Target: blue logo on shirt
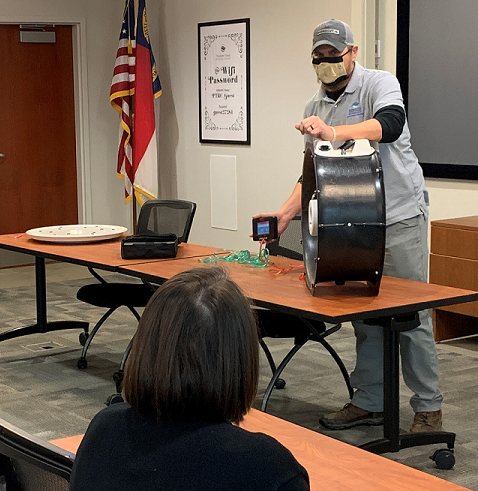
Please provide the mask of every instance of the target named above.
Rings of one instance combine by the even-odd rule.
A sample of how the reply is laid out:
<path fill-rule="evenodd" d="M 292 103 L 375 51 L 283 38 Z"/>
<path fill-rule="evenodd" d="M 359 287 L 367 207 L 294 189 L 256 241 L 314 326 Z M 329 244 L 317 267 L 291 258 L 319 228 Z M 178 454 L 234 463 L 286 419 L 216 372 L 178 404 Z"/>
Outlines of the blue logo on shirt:
<path fill-rule="evenodd" d="M 348 117 L 363 116 L 364 113 L 362 107 L 361 108 L 358 102 L 354 102 L 349 110 L 347 118 Z"/>

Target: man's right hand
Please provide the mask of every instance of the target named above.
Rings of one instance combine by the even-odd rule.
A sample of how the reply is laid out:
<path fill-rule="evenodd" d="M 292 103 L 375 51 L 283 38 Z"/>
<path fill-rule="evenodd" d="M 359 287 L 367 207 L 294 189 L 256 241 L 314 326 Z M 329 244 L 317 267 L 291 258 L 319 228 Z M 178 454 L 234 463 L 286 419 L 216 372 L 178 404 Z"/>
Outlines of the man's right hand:
<path fill-rule="evenodd" d="M 253 216 L 253 218 L 257 218 L 273 216 L 277 216 L 278 233 L 278 237 L 285 231 L 290 222 L 301 210 L 301 197 L 302 183 L 298 182 L 295 186 L 291 196 L 289 198 L 284 204 L 279 211 L 272 213 L 261 213 Z M 252 234 L 249 235 L 252 237 Z"/>
<path fill-rule="evenodd" d="M 270 212 L 257 214 L 252 217 L 254 219 L 259 218 L 263 218 L 273 216 L 277 217 L 278 235 L 278 237 L 284 232 L 290 222 L 291 219 L 287 218 L 281 211 L 276 211 L 278 212 Z M 269 243 L 274 241 L 270 240 L 266 242 Z M 252 237 L 252 234 L 250 234 L 250 237 Z"/>

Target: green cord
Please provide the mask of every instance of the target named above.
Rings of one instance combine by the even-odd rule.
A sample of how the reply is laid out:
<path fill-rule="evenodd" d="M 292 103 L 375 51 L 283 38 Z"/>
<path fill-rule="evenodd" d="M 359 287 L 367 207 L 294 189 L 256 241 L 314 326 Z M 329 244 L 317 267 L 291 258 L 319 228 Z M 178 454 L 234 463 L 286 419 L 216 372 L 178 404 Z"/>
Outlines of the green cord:
<path fill-rule="evenodd" d="M 198 260 L 199 262 L 208 263 L 217 263 L 218 261 L 229 262 L 237 262 L 240 264 L 248 264 L 252 266 L 259 267 L 264 267 L 270 264 L 269 259 L 269 251 L 267 247 L 264 247 L 259 255 L 251 252 L 247 250 L 235 251 L 226 251 L 229 253 L 226 256 L 218 255 L 218 252 L 224 252 L 222 251 L 218 251 L 212 256 L 204 258 Z"/>

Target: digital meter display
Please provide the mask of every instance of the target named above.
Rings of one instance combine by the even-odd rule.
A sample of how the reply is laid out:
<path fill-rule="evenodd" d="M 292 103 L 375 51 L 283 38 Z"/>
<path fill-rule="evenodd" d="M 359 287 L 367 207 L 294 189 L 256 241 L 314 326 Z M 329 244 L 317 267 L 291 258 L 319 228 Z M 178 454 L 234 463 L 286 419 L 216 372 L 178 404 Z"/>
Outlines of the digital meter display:
<path fill-rule="evenodd" d="M 264 239 L 267 240 L 275 240 L 278 236 L 277 217 L 273 216 L 267 217 L 261 217 L 253 219 L 253 240 L 259 241 Z"/>
<path fill-rule="evenodd" d="M 268 221 L 262 221 L 257 223 L 257 234 L 260 235 L 265 235 L 269 234 L 270 227 Z"/>

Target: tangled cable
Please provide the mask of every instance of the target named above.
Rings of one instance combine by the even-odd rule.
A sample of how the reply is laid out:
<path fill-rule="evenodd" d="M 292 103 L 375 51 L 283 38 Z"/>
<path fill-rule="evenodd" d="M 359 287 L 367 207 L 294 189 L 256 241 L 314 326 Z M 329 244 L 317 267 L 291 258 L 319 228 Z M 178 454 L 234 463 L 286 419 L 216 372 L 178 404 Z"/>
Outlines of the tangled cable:
<path fill-rule="evenodd" d="M 256 267 L 262 267 L 271 266 L 273 263 L 269 261 L 269 251 L 267 247 L 264 247 L 265 241 L 261 241 L 258 255 L 247 250 L 235 251 L 230 251 L 222 249 L 215 252 L 212 256 L 200 259 L 199 262 L 208 263 L 216 263 L 220 261 L 227 262 L 237 262 L 240 264 L 247 264 Z M 223 255 L 225 251 L 228 254 Z"/>
<path fill-rule="evenodd" d="M 273 262 L 269 260 L 269 249 L 265 246 L 267 241 L 263 240 L 260 243 L 259 254 L 252 253 L 248 250 L 232 251 L 221 249 L 215 252 L 212 256 L 200 259 L 197 261 L 205 263 L 230 262 L 237 262 L 240 264 L 247 264 L 256 267 L 263 267 L 270 266 L 269 274 L 276 275 L 285 274 L 295 269 L 302 269 L 304 265 L 292 265 L 290 264 L 288 268 L 275 266 Z M 299 277 L 300 280 L 304 280 L 305 276 L 303 272 Z M 224 253 L 228 253 L 225 256 Z"/>

